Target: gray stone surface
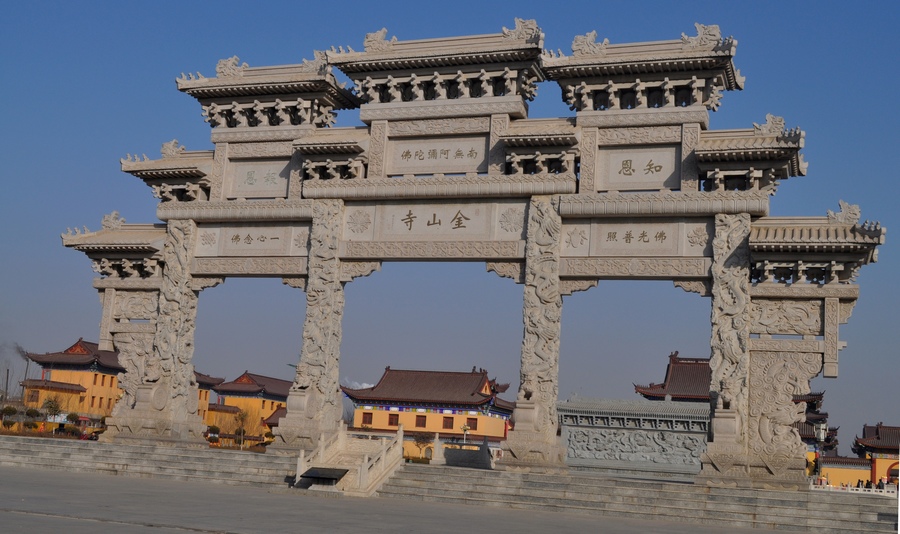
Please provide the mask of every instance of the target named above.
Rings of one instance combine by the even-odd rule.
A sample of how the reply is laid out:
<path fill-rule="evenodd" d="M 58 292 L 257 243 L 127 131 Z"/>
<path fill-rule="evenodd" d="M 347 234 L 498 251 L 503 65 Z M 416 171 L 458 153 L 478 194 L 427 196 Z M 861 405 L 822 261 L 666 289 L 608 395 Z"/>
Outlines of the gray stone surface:
<path fill-rule="evenodd" d="M 721 532 L 721 527 L 627 519 L 603 518 L 601 528 L 597 517 L 549 512 L 381 499 L 335 498 L 309 495 L 292 490 L 268 491 L 264 489 L 189 482 L 115 477 L 89 473 L 71 473 L 40 469 L 0 467 L 0 521 L 4 533 L 65 532 L 75 534 L 103 531 L 127 534 L 136 533 L 218 532 L 241 533 L 275 532 L 386 533 L 402 532 L 433 533 L 473 530 L 492 532 L 598 532 L 621 534 L 656 532 L 678 534 Z M 756 529 L 729 528 L 731 533 L 776 532 Z"/>

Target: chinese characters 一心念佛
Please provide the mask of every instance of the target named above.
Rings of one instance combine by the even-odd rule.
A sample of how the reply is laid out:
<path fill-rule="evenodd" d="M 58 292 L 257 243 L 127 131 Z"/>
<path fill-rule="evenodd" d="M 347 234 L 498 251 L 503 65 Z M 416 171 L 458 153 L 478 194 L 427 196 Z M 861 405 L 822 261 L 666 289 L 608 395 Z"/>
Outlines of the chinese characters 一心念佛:
<path fill-rule="evenodd" d="M 255 237 L 248 233 L 245 237 L 240 234 L 233 234 L 230 240 L 233 245 L 238 245 L 242 244 L 247 245 L 251 245 L 255 242 L 260 243 L 264 243 L 269 240 L 276 241 L 280 239 L 278 236 L 269 236 L 262 234 L 255 236 Z"/>

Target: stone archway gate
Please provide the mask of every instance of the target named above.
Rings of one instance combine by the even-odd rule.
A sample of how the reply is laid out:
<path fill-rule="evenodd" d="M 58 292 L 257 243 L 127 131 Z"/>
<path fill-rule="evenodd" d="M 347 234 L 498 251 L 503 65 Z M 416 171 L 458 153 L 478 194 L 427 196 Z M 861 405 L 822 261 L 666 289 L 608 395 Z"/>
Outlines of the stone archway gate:
<path fill-rule="evenodd" d="M 363 51 L 335 47 L 297 65 L 251 68 L 234 57 L 218 63 L 215 78 L 194 74 L 178 78 L 178 89 L 197 99 L 211 128 L 212 151 L 188 151 L 175 140 L 163 145 L 161 160 L 128 155 L 122 169 L 146 182 L 160 201 L 157 213 L 163 225 L 125 224 L 116 212 L 104 218 L 102 231 L 64 234 L 64 245 L 87 253 L 100 277 L 93 283 L 102 295 L 101 348 L 120 350 L 125 394 L 108 420 L 110 440 L 198 441 L 204 426 L 196 411 L 192 359 L 198 293 L 232 276 L 278 277 L 307 293 L 300 363 L 277 437 L 282 448 L 310 448 L 320 434 L 337 431 L 340 412 L 338 372 L 344 285 L 392 260 L 484 260 L 488 269 L 524 285 L 521 381 L 506 461 L 519 466 L 559 466 L 564 456 L 556 435 L 557 370 L 562 296 L 593 287 L 601 279 L 663 279 L 711 299 L 712 433 L 699 482 L 803 487 L 806 450 L 791 425 L 804 415 L 791 396 L 808 392 L 811 377 L 837 375 L 838 325 L 848 320 L 859 293 L 854 281 L 860 267 L 873 261 L 886 232 L 876 224 L 859 224 L 859 207 L 841 204 L 841 211 L 819 218 L 768 218 L 769 201 L 780 181 L 807 172 L 800 152 L 804 134 L 773 115 L 745 130 L 709 131 L 709 111 L 718 109 L 724 91 L 742 89 L 744 79 L 732 63 L 737 41 L 722 37 L 717 26 L 696 25 L 697 35 L 666 41 L 613 45 L 592 33 L 574 38 L 571 55 L 543 51 L 543 35 L 535 22 L 520 20 L 498 34 L 410 41 L 389 40 L 385 29 L 365 36 Z M 528 119 L 528 104 L 535 96 L 538 81 L 556 81 L 574 116 L 554 119 Z M 363 126 L 334 128 L 335 110 L 358 108 Z M 337 67 L 356 84 L 352 91 L 337 82 L 331 71 Z"/>

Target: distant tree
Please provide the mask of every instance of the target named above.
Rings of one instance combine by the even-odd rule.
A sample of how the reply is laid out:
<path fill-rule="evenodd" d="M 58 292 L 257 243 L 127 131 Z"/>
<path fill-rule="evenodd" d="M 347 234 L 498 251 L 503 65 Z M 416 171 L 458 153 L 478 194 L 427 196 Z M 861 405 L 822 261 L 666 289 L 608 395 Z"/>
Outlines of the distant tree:
<path fill-rule="evenodd" d="M 413 438 L 415 446 L 420 450 L 420 458 L 424 456 L 424 449 L 433 443 L 433 436 L 429 434 L 420 432 L 414 434 Z"/>
<path fill-rule="evenodd" d="M 40 417 L 42 415 L 40 411 L 34 408 L 28 408 L 25 412 L 26 417 L 30 418 L 31 419 L 36 419 Z"/>
<path fill-rule="evenodd" d="M 79 420 L 79 416 L 77 413 L 71 412 L 73 413 L 69 413 L 66 417 L 66 419 L 69 423 L 76 424 Z"/>
<path fill-rule="evenodd" d="M 209 427 L 208 425 L 207 433 L 211 435 L 216 435 L 220 433 L 220 429 L 218 426 L 214 425 L 210 425 Z"/>
<path fill-rule="evenodd" d="M 16 415 L 18 411 L 15 407 L 7 405 L 0 410 L 0 414 L 4 420 L 9 417 Z"/>
<path fill-rule="evenodd" d="M 55 417 L 59 415 L 62 411 L 59 399 L 56 395 L 46 398 L 41 407 L 49 417 Z"/>
<path fill-rule="evenodd" d="M 4 428 L 8 430 L 14 425 L 15 425 L 16 421 L 12 420 L 3 420 L 2 424 Z"/>
<path fill-rule="evenodd" d="M 234 420 L 238 427 L 235 433 L 238 437 L 239 446 L 242 451 L 245 439 L 246 430 L 245 426 L 249 418 L 249 413 L 244 410 L 239 410 L 234 416 Z"/>

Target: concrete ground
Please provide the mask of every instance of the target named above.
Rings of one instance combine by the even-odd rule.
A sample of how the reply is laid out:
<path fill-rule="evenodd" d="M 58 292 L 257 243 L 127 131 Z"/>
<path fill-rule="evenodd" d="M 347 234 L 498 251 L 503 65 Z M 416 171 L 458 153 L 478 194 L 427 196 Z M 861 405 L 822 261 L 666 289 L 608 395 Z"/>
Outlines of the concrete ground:
<path fill-rule="evenodd" d="M 525 511 L 500 508 L 416 502 L 392 499 L 313 496 L 286 488 L 272 490 L 261 488 L 59 471 L 49 469 L 0 467 L 0 531 L 6 534 L 21 533 L 66 532 L 74 534 L 104 532 L 123 533 L 270 533 L 293 532 L 354 533 L 451 533 L 474 532 L 509 533 L 579 533 L 642 534 L 655 533 L 694 534 L 726 532 L 730 534 L 776 532 L 768 530 L 699 525 L 687 523 L 637 520 L 541 511 Z"/>

